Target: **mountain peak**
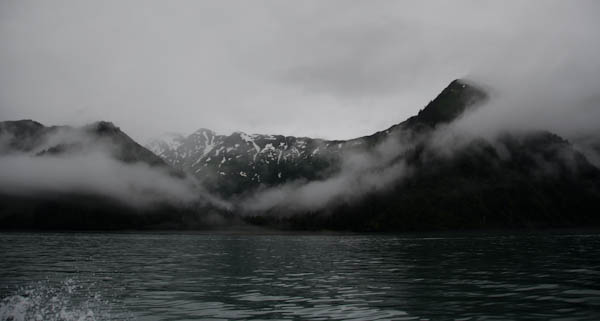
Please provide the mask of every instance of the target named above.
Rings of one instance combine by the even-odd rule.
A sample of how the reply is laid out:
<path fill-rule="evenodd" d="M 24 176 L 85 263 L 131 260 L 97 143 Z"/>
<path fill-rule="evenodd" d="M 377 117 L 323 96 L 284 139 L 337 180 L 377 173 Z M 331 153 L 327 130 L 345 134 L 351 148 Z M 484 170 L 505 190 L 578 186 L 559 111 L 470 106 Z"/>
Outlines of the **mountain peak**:
<path fill-rule="evenodd" d="M 468 81 L 461 79 L 455 79 L 432 101 L 423 109 L 419 111 L 418 115 L 408 120 L 409 124 L 416 124 L 414 123 L 425 124 L 434 127 L 440 124 L 451 122 L 460 116 L 467 110 L 488 100 L 488 95 L 483 89 Z"/>
<path fill-rule="evenodd" d="M 45 126 L 40 123 L 30 119 L 25 119 L 21 120 L 9 121 L 4 121 L 0 122 L 0 132 L 4 131 L 15 132 L 31 132 L 39 130 Z"/>
<path fill-rule="evenodd" d="M 8 124 L 26 126 L 34 126 L 39 127 L 43 126 L 42 124 L 38 122 L 31 119 L 21 119 L 23 120 L 4 121 L 0 122 L 0 124 Z"/>
<path fill-rule="evenodd" d="M 115 125 L 111 122 L 107 121 L 99 121 L 86 126 L 85 125 L 85 129 L 100 135 L 112 135 L 117 134 L 121 132 L 120 128 Z"/>

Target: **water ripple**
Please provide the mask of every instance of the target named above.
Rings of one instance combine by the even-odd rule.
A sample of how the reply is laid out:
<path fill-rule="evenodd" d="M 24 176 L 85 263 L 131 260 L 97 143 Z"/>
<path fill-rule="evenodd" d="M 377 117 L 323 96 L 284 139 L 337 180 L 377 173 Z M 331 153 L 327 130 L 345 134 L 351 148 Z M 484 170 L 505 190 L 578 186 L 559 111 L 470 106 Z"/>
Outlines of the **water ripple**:
<path fill-rule="evenodd" d="M 165 233 L 80 234 L 2 233 L 0 237 L 0 320 L 168 320 L 297 319 L 326 320 L 495 320 L 518 319 L 545 320 L 600 320 L 600 236 L 595 234 L 522 234 L 502 235 L 464 234 L 415 236 L 405 235 L 225 235 Z"/>

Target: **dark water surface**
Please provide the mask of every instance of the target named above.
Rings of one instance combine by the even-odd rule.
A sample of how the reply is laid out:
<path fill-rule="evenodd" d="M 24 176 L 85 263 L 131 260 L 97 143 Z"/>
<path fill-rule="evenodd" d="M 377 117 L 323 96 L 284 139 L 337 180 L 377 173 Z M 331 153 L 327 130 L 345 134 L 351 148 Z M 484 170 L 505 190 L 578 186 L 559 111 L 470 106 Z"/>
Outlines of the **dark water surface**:
<path fill-rule="evenodd" d="M 572 233 L 508 234 L 396 235 L 242 235 L 169 233 L 103 234 L 0 233 L 0 320 L 153 320 L 306 319 L 317 320 L 340 319 L 371 320 L 502 320 L 510 319 L 567 320 L 600 320 L 600 233 Z"/>

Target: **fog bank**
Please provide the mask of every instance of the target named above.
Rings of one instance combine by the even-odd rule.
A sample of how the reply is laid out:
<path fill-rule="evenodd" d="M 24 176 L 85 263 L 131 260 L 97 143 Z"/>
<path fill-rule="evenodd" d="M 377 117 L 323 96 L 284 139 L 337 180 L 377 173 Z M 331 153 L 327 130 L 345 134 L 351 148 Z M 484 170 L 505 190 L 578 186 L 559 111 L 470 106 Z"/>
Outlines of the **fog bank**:
<path fill-rule="evenodd" d="M 130 205 L 138 207 L 147 207 L 165 202 L 176 205 L 184 205 L 199 200 L 198 190 L 189 182 L 176 177 L 170 176 L 166 170 L 161 170 L 142 163 L 132 164 L 125 164 L 100 153 L 63 157 L 56 156 L 34 157 L 26 155 L 13 155 L 0 157 L 0 193 L 12 195 L 27 195 L 61 193 L 78 193 L 92 195 L 106 196 Z"/>

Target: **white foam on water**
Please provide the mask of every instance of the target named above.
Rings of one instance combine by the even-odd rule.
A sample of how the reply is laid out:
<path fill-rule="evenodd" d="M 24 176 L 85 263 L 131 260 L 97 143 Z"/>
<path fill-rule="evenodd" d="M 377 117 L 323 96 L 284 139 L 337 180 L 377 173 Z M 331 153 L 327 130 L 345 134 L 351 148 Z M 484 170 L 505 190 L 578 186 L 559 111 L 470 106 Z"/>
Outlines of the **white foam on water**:
<path fill-rule="evenodd" d="M 9 296 L 2 298 L 0 302 L 0 321 L 27 321 L 31 320 L 42 321 L 92 321 L 109 320 L 111 317 L 108 312 L 110 309 L 108 301 L 104 300 L 101 295 L 93 293 L 77 282 L 71 279 L 67 280 L 57 285 L 52 285 L 48 282 L 38 282 L 32 285 L 18 289 L 16 292 Z"/>

